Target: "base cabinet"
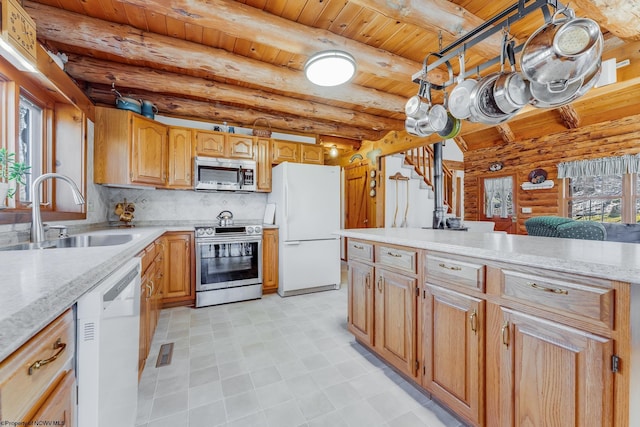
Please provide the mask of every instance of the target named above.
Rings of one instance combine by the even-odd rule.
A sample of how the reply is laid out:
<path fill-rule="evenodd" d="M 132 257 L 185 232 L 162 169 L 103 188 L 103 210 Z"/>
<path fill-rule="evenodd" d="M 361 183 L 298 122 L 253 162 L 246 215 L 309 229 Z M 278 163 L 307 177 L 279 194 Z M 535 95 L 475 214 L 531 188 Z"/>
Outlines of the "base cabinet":
<path fill-rule="evenodd" d="M 0 363 L 0 424 L 4 421 L 8 425 L 40 425 L 47 421 L 51 425 L 75 426 L 76 401 L 75 372 L 73 367 L 75 358 L 75 324 L 73 311 L 69 309 Z"/>
<path fill-rule="evenodd" d="M 277 292 L 278 288 L 278 229 L 263 229 L 262 260 L 263 294 L 265 294 Z"/>
<path fill-rule="evenodd" d="M 168 232 L 163 235 L 162 241 L 165 253 L 164 274 L 162 301 L 162 307 L 170 307 L 182 305 L 193 305 L 195 301 L 194 275 L 195 273 L 193 252 L 194 238 L 194 232 Z"/>
<path fill-rule="evenodd" d="M 499 348 L 493 348 L 488 358 L 495 357 L 499 367 L 499 377 L 497 419 L 490 425 L 505 426 L 612 426 L 613 374 L 611 370 L 613 351 L 612 340 L 571 328 L 534 316 L 527 315 L 501 306 L 496 312 L 498 318 L 493 320 L 501 325 Z"/>
<path fill-rule="evenodd" d="M 386 246 L 378 246 L 349 239 L 347 249 L 349 262 L 348 287 L 348 328 L 362 344 L 366 345 L 407 376 L 415 379 L 418 369 L 417 346 L 417 303 L 419 291 L 418 286 L 418 264 L 415 250 Z"/>
<path fill-rule="evenodd" d="M 423 371 L 422 384 L 435 397 L 462 417 L 476 425 L 481 425 L 484 418 L 484 308 L 485 302 L 478 298 L 426 283 L 422 307 L 423 319 Z"/>

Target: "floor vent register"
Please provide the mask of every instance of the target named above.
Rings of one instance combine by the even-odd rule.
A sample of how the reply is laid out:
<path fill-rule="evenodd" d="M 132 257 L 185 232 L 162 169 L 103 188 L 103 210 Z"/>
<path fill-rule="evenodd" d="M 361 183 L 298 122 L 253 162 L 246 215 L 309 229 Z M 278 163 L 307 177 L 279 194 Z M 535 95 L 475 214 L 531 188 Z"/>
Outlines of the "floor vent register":
<path fill-rule="evenodd" d="M 161 345 L 155 367 L 160 367 L 170 365 L 172 358 L 174 343 L 169 343 Z"/>

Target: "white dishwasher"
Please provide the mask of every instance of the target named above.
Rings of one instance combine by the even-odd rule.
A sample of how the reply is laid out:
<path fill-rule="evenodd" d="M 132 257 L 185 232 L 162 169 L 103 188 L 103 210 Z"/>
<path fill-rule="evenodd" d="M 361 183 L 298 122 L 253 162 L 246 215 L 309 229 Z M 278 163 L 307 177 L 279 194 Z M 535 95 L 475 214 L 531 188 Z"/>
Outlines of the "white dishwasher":
<path fill-rule="evenodd" d="M 78 389 L 78 427 L 134 427 L 137 414 L 138 363 L 139 343 L 140 299 L 140 258 L 134 258 L 106 278 L 95 288 L 80 298 L 77 303 L 77 367 Z"/>

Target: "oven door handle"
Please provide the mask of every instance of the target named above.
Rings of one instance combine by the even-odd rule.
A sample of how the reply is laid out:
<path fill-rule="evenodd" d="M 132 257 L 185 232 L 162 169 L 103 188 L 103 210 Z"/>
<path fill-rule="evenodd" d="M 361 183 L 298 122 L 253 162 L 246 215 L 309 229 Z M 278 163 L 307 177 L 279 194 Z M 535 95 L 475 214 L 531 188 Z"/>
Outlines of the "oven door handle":
<path fill-rule="evenodd" d="M 211 240 L 201 240 L 196 242 L 196 245 L 200 246 L 220 244 L 246 243 L 258 243 L 262 242 L 262 238 L 249 238 L 240 237 L 238 238 L 221 239 Z"/>

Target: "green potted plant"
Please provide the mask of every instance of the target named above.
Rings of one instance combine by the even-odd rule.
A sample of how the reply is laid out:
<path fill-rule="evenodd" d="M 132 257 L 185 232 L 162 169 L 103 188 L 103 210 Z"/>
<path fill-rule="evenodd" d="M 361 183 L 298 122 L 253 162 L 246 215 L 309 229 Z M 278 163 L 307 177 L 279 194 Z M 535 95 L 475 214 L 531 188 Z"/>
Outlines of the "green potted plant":
<path fill-rule="evenodd" d="M 15 186 L 11 186 L 10 181 L 14 181 L 22 185 L 26 185 L 25 177 L 29 172 L 30 167 L 24 163 L 15 161 L 15 153 L 11 153 L 5 148 L 0 148 L 0 209 L 5 207 L 6 199 L 14 196 L 16 191 Z"/>

